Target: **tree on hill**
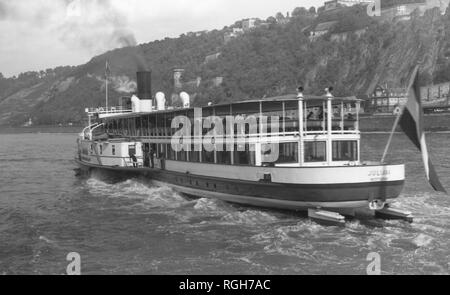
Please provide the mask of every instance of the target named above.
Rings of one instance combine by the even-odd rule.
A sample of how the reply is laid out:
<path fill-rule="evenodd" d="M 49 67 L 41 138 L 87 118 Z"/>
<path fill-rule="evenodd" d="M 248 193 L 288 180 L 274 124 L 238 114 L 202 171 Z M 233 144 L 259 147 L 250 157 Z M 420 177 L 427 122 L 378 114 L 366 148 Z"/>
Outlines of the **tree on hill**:
<path fill-rule="evenodd" d="M 285 17 L 281 12 L 278 12 L 275 17 L 277 21 L 283 20 Z"/>
<path fill-rule="evenodd" d="M 271 16 L 267 18 L 266 22 L 270 23 L 271 24 L 275 24 L 277 21 L 275 17 Z"/>
<path fill-rule="evenodd" d="M 294 17 L 303 16 L 308 14 L 308 10 L 307 12 L 306 8 L 302 7 L 297 7 L 293 10 L 292 15 Z"/>
<path fill-rule="evenodd" d="M 316 8 L 313 6 L 309 8 L 308 12 L 311 14 L 316 14 Z"/>

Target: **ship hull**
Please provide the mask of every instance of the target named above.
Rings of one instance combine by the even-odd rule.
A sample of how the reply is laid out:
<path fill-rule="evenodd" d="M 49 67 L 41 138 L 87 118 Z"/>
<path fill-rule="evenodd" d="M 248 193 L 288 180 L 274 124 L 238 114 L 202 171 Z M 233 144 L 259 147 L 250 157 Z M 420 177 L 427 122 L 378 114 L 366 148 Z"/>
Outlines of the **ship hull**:
<path fill-rule="evenodd" d="M 404 186 L 404 165 L 388 166 L 375 166 L 370 169 L 383 169 L 380 171 L 393 171 L 384 176 L 380 176 L 375 180 L 369 181 L 362 179 L 356 180 L 351 174 L 359 167 L 342 167 L 341 171 L 349 176 L 347 183 L 342 175 L 338 182 L 327 181 L 326 175 L 338 171 L 339 167 L 333 167 L 331 171 L 329 167 L 313 168 L 303 168 L 309 170 L 308 174 L 315 173 L 322 176 L 320 181 L 305 183 L 285 183 L 269 181 L 262 179 L 258 181 L 221 177 L 217 177 L 209 175 L 200 175 L 185 171 L 181 172 L 159 169 L 124 167 L 111 167 L 75 160 L 85 170 L 102 170 L 123 177 L 143 177 L 152 181 L 158 185 L 167 185 L 180 193 L 196 197 L 209 198 L 214 198 L 229 202 L 262 207 L 292 210 L 306 210 L 312 208 L 321 208 L 333 210 L 346 209 L 368 208 L 370 201 L 379 200 L 388 203 L 399 196 Z M 281 169 L 287 175 L 295 174 L 291 167 L 292 171 Z M 395 178 L 391 174 L 397 174 Z"/>

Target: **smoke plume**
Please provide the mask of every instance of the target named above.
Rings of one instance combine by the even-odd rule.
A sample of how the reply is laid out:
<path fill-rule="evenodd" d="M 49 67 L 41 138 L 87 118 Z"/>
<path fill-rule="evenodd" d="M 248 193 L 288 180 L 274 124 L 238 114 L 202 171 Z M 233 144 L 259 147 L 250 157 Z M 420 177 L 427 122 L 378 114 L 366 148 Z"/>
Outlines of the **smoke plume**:
<path fill-rule="evenodd" d="M 112 84 L 110 84 L 112 88 L 116 91 L 120 93 L 125 93 L 127 94 L 135 92 L 137 88 L 137 83 L 129 78 L 128 76 L 124 75 L 120 75 L 114 76 L 115 75 L 108 77 L 108 81 Z M 105 77 L 89 74 L 87 76 L 95 79 L 102 84 L 101 88 L 103 92 L 105 88 Z"/>
<path fill-rule="evenodd" d="M 36 0 L 29 1 L 23 0 L 0 0 L 0 21 L 17 21 L 30 24 L 34 27 L 38 27 L 44 29 L 48 29 L 55 37 L 63 42 L 69 47 L 88 51 L 91 54 L 99 54 L 111 49 L 137 45 L 135 36 L 129 27 L 129 15 L 132 13 L 124 13 L 134 4 L 134 0 L 129 1 L 115 0 Z"/>
<path fill-rule="evenodd" d="M 92 53 L 97 54 L 110 49 L 123 47 L 134 46 L 137 44 L 134 34 L 129 28 L 128 23 L 128 16 L 121 11 L 116 1 L 110 0 L 72 0 L 67 3 L 66 9 L 68 12 L 66 20 L 57 30 L 62 41 L 72 46 L 79 46 L 88 50 Z"/>
<path fill-rule="evenodd" d="M 129 77 L 122 75 L 124 76 L 115 76 L 111 77 L 111 80 L 113 84 L 114 89 L 118 92 L 123 93 L 131 93 L 136 91 L 137 87 L 137 85 L 135 81 L 131 81 Z"/>

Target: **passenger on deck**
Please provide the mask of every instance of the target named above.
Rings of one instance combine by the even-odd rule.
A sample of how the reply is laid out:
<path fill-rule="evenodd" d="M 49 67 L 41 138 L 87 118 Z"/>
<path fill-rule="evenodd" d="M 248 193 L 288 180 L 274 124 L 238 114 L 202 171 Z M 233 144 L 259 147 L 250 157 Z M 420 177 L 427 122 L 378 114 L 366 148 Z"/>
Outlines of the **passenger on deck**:
<path fill-rule="evenodd" d="M 149 157 L 151 165 L 151 168 L 154 168 L 154 155 L 155 153 L 152 147 L 150 147 L 149 153 Z"/>
<path fill-rule="evenodd" d="M 130 154 L 130 159 L 131 159 L 133 163 L 133 167 L 138 167 L 137 163 L 137 159 L 135 155 L 136 154 Z"/>
<path fill-rule="evenodd" d="M 150 160 L 148 148 L 146 148 L 142 147 L 142 149 L 144 157 L 144 166 L 146 167 L 150 167 Z"/>

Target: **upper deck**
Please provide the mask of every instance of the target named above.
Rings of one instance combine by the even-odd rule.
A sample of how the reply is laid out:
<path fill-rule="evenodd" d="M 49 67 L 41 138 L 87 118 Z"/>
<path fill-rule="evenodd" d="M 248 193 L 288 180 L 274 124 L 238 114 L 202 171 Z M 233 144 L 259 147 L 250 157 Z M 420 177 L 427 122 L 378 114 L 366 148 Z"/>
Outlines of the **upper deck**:
<path fill-rule="evenodd" d="M 354 97 L 304 96 L 289 95 L 267 99 L 243 101 L 224 104 L 211 105 L 200 108 L 202 120 L 208 117 L 215 116 L 225 120 L 228 117 L 241 117 L 245 118 L 254 117 L 258 125 L 255 134 L 250 134 L 246 130 L 246 135 L 273 135 L 277 133 L 281 135 L 295 134 L 299 135 L 300 128 L 304 136 L 311 135 L 331 134 L 359 134 L 359 113 L 360 101 Z M 106 109 L 101 108 L 88 110 L 88 114 L 93 117 L 97 117 L 107 128 L 109 134 L 113 136 L 150 136 L 154 138 L 164 138 L 173 135 L 174 131 L 171 127 L 172 121 L 176 116 L 185 116 L 191 120 L 192 125 L 194 125 L 194 119 L 199 117 L 195 114 L 196 108 L 174 108 L 150 112 L 134 112 L 130 109 L 125 109 L 121 107 L 113 107 Z M 271 117 L 278 117 L 279 132 L 270 129 Z M 266 129 L 267 133 L 261 133 Z"/>
<path fill-rule="evenodd" d="M 216 163 L 224 158 L 231 158 L 231 163 L 235 164 L 239 155 L 222 154 L 222 151 L 200 151 L 200 155 L 175 151 L 171 145 L 173 137 L 187 124 L 191 131 L 186 134 L 192 145 L 206 136 L 214 134 L 215 146 L 229 144 L 225 141 L 232 137 L 234 146 L 248 155 L 242 158 L 244 163 L 260 165 L 264 161 L 260 155 L 265 144 L 279 143 L 281 157 L 280 164 L 287 165 L 315 166 L 320 165 L 342 165 L 360 162 L 359 153 L 360 140 L 359 123 L 359 113 L 360 101 L 354 97 L 334 97 L 329 93 L 325 96 L 305 96 L 300 93 L 295 95 L 206 106 L 202 108 L 189 108 L 170 109 L 148 112 L 135 112 L 125 109 L 121 112 L 116 112 L 119 108 L 104 110 L 95 110 L 89 111 L 90 118 L 96 118 L 97 124 L 85 131 L 91 135 L 99 134 L 110 139 L 119 139 L 138 140 L 158 145 L 157 149 L 169 159 L 178 160 L 209 158 L 208 162 Z M 174 124 L 175 118 L 183 118 L 182 124 Z M 223 125 L 217 129 L 217 125 Z"/>

